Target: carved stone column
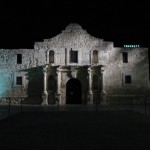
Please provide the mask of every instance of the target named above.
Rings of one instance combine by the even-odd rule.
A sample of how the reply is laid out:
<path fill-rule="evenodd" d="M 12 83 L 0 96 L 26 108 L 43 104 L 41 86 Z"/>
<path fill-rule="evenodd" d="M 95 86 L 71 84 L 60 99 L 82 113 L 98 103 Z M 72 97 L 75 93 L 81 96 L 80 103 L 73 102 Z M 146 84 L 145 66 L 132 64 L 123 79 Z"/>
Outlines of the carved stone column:
<path fill-rule="evenodd" d="M 103 74 L 104 70 L 101 70 L 101 94 L 105 94 L 105 93 L 103 85 Z"/>
<path fill-rule="evenodd" d="M 103 84 L 104 84 L 103 81 L 103 74 L 104 70 L 101 70 L 101 91 L 100 95 L 101 103 L 102 105 L 106 105 L 107 104 L 106 99 L 106 95 Z"/>
<path fill-rule="evenodd" d="M 61 102 L 61 89 L 60 91 L 61 87 L 61 70 L 60 72 L 59 68 L 57 68 L 57 73 L 56 71 L 57 75 L 57 91 L 55 95 L 56 99 L 56 104 L 60 104 Z"/>
<path fill-rule="evenodd" d="M 61 72 L 59 71 L 55 72 L 57 73 L 57 93 L 60 93 L 61 83 Z"/>
<path fill-rule="evenodd" d="M 88 95 L 88 104 L 93 104 L 93 97 L 92 84 L 93 83 L 92 74 L 93 71 L 89 66 L 88 71 L 88 80 L 89 84 Z"/>
<path fill-rule="evenodd" d="M 48 98 L 47 85 L 47 73 L 48 65 L 47 65 L 43 68 L 44 80 L 44 84 L 43 82 L 44 88 L 42 95 L 42 99 L 43 101 L 42 100 L 42 105 L 48 105 Z"/>

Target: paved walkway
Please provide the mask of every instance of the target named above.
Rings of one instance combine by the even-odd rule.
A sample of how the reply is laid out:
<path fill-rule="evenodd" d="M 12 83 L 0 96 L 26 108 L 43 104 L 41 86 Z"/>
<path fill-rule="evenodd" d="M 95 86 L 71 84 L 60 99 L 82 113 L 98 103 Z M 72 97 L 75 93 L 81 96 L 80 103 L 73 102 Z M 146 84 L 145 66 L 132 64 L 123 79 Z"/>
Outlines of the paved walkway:
<path fill-rule="evenodd" d="M 24 112 L 11 116 L 10 117 L 0 121 L 0 149 L 3 150 L 15 149 L 24 150 L 99 150 L 103 149 L 108 150 L 143 150 L 150 149 L 150 117 L 143 115 L 139 113 L 132 113 L 128 111 L 102 111 L 96 112 L 92 111 L 88 112 L 84 111 L 80 112 L 70 111 L 57 111 L 41 112 Z"/>
<path fill-rule="evenodd" d="M 132 105 L 134 106 L 128 105 L 98 105 L 96 108 L 96 105 L 60 105 L 62 106 L 52 105 L 45 106 L 37 105 L 27 105 L 23 104 L 21 108 L 21 105 L 11 105 L 10 107 L 7 105 L 0 105 L 0 120 L 5 118 L 11 115 L 15 114 L 19 112 L 24 111 L 28 112 L 28 111 L 32 112 L 37 111 L 70 111 L 102 111 L 115 110 L 113 111 L 122 110 L 126 110 L 130 111 L 139 112 L 143 114 L 150 115 L 150 105 L 147 105 L 145 109 L 145 105 Z"/>

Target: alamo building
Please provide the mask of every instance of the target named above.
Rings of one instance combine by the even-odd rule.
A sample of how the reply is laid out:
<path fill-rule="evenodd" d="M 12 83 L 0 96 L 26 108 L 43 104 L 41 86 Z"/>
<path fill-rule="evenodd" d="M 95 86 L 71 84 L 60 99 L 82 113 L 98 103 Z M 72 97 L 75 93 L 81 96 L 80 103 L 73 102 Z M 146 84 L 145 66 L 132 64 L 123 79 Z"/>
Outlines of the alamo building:
<path fill-rule="evenodd" d="M 62 105 L 69 104 L 93 104 L 97 101 L 101 103 L 107 104 L 106 97 L 110 95 L 148 95 L 150 87 L 149 80 L 149 71 L 148 48 L 139 47 L 139 45 L 124 45 L 124 47 L 114 47 L 114 43 L 103 40 L 92 36 L 78 24 L 74 23 L 71 23 L 58 35 L 50 39 L 45 39 L 41 42 L 35 42 L 34 49 L 0 49 L 0 103 L 7 103 L 10 97 L 14 103 L 19 103 L 19 98 L 23 98 L 23 103 L 30 104 L 36 104 L 47 105 L 58 104 Z"/>

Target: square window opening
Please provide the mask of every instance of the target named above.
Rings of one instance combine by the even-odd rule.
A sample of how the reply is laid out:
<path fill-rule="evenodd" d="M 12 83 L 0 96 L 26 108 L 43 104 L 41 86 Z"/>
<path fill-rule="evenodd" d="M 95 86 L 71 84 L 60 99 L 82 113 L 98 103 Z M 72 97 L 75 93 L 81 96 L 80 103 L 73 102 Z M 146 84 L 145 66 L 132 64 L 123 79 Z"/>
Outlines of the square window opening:
<path fill-rule="evenodd" d="M 78 51 L 72 51 L 71 49 L 70 54 L 70 63 L 78 63 Z"/>
<path fill-rule="evenodd" d="M 16 85 L 22 85 L 22 77 L 16 77 Z"/>
<path fill-rule="evenodd" d="M 17 64 L 22 64 L 22 54 L 17 54 Z"/>
<path fill-rule="evenodd" d="M 131 76 L 130 75 L 126 75 L 125 78 L 125 83 L 127 84 L 131 84 Z"/>

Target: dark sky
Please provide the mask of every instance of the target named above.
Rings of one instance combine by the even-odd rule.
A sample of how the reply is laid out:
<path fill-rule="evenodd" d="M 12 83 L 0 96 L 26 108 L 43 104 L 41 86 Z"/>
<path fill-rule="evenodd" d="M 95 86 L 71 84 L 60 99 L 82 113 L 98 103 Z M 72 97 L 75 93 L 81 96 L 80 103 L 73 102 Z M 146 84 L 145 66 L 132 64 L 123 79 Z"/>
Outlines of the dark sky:
<path fill-rule="evenodd" d="M 34 42 L 41 41 L 46 38 L 51 38 L 55 36 L 65 29 L 68 24 L 73 22 L 78 23 L 90 34 L 96 37 L 101 38 L 107 41 L 113 41 L 115 44 L 115 46 L 122 46 L 125 44 L 140 44 L 141 46 L 148 47 L 150 46 L 149 36 L 150 34 L 150 16 L 149 18 L 150 10 L 150 5 L 146 2 L 144 0 L 140 2 L 139 1 L 135 2 L 119 1 L 120 2 L 94 0 L 90 2 L 72 1 L 54 1 L 56 2 L 49 1 L 49 3 L 36 1 L 33 3 L 24 2 L 20 0 L 21 1 L 13 1 L 13 3 L 9 3 L 5 2 L 0 4 L 0 48 L 33 48 Z"/>

